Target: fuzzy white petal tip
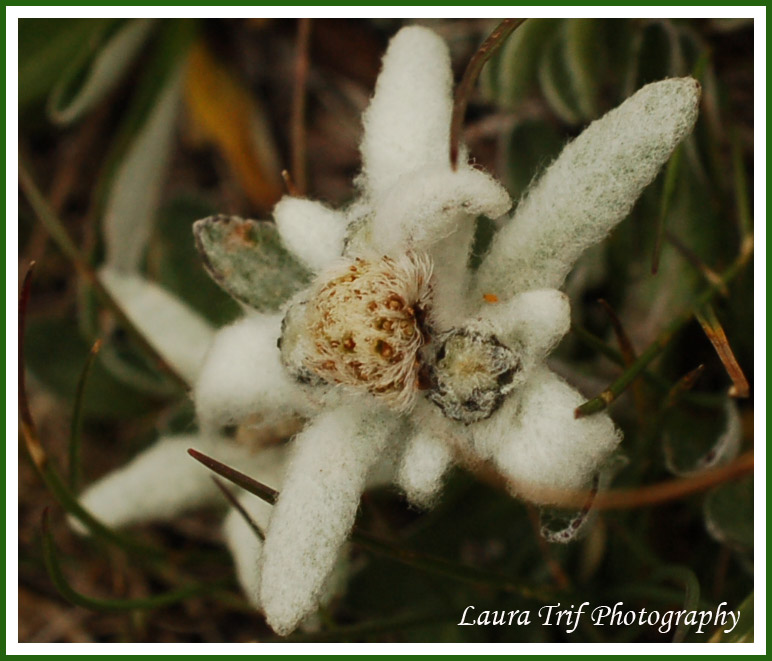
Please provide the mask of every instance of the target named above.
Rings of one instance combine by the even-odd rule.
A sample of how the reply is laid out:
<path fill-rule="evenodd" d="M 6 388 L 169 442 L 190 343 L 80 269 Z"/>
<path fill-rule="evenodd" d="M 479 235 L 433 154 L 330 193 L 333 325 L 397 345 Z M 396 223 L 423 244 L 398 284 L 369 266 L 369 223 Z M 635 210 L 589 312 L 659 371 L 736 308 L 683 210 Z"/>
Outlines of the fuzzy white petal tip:
<path fill-rule="evenodd" d="M 346 227 L 345 216 L 341 213 L 331 209 L 318 202 L 286 195 L 274 208 L 274 217 L 283 243 L 313 271 L 320 271 L 342 255 Z"/>
<path fill-rule="evenodd" d="M 235 463 L 242 466 L 249 460 L 246 450 L 224 439 L 207 438 L 191 434 L 162 439 L 125 466 L 107 475 L 88 487 L 80 497 L 81 504 L 103 524 L 113 527 L 121 527 L 145 522 L 167 520 L 181 513 L 219 500 L 221 496 L 211 479 L 211 472 L 186 454 L 189 448 L 196 448 L 226 463 Z M 71 517 L 70 524 L 78 532 L 84 535 L 87 531 L 81 523 Z"/>
<path fill-rule="evenodd" d="M 184 303 L 158 285 L 136 274 L 104 267 L 99 273 L 100 280 L 133 324 L 140 330 L 147 340 L 176 371 L 191 384 L 198 375 L 207 349 L 214 335 L 214 331 L 210 324 Z"/>
<path fill-rule="evenodd" d="M 377 195 L 391 187 L 401 175 L 426 166 L 447 163 L 449 158 L 449 136 L 452 107 L 452 78 L 448 48 L 440 37 L 426 28 L 413 26 L 402 29 L 394 36 L 383 59 L 382 70 L 378 78 L 374 96 L 363 117 L 364 133 L 361 148 L 366 189 Z"/>
<path fill-rule="evenodd" d="M 506 190 L 492 177 L 483 171 L 465 167 L 452 171 L 446 158 L 445 163 L 403 176 L 396 183 L 378 202 L 372 222 L 372 244 L 387 254 L 401 246 L 410 246 L 415 249 L 426 249 L 440 240 L 453 234 L 458 228 L 460 222 L 471 222 L 481 214 L 494 219 L 506 213 L 511 206 L 511 200 Z"/>
<path fill-rule="evenodd" d="M 538 502 L 549 502 L 549 490 L 578 489 L 585 487 L 601 464 L 621 441 L 621 435 L 608 416 L 603 413 L 578 419 L 574 419 L 574 409 L 584 401 L 583 396 L 546 368 L 542 367 L 535 371 L 518 396 L 510 397 L 502 408 L 490 418 L 474 426 L 473 432 L 477 450 L 484 456 L 491 458 L 507 477 L 511 479 L 513 492 Z"/>
<path fill-rule="evenodd" d="M 424 509 L 430 508 L 436 501 L 441 491 L 443 483 L 443 477 L 452 463 L 453 457 L 450 445 L 446 439 L 436 434 L 434 430 L 421 427 L 416 430 L 415 435 L 409 440 L 400 464 L 397 477 L 397 483 L 404 491 L 410 503 Z"/>
<path fill-rule="evenodd" d="M 219 331 L 209 351 L 194 390 L 196 410 L 203 429 L 213 430 L 226 425 L 239 423 L 253 415 L 262 416 L 265 423 L 298 413 L 304 413 L 307 402 L 299 386 L 290 379 L 281 364 L 277 342 L 281 334 L 281 315 L 254 315 L 245 318 Z"/>
<path fill-rule="evenodd" d="M 318 416 L 294 441 L 294 451 L 280 495 L 271 518 L 262 557 L 260 598 L 269 624 L 279 635 L 286 635 L 296 628 L 300 621 L 317 606 L 322 596 L 325 581 L 333 569 L 341 549 L 353 523 L 368 473 L 381 454 L 392 426 L 389 420 L 362 407 L 348 406 L 331 410 Z"/>
<path fill-rule="evenodd" d="M 692 78 L 665 79 L 645 86 L 621 105 L 590 125 L 579 137 L 569 144 L 524 197 L 511 221 L 497 235 L 492 249 L 479 271 L 480 288 L 506 298 L 526 289 L 542 287 L 559 287 L 577 259 L 585 249 L 603 239 L 629 212 L 644 188 L 649 185 L 678 144 L 690 133 L 696 121 L 700 96 L 700 84 Z"/>

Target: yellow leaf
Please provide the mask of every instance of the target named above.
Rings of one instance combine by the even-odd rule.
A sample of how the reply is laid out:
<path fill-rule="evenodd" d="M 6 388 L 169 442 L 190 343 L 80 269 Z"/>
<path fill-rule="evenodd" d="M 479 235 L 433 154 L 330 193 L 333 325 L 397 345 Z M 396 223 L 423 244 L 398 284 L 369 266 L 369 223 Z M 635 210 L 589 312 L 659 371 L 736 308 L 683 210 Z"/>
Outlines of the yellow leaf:
<path fill-rule="evenodd" d="M 272 208 L 283 193 L 277 154 L 262 111 L 257 100 L 237 78 L 217 62 L 207 47 L 201 41 L 192 49 L 186 83 L 186 101 L 195 132 L 218 149 L 250 201 L 260 210 L 266 211 Z"/>

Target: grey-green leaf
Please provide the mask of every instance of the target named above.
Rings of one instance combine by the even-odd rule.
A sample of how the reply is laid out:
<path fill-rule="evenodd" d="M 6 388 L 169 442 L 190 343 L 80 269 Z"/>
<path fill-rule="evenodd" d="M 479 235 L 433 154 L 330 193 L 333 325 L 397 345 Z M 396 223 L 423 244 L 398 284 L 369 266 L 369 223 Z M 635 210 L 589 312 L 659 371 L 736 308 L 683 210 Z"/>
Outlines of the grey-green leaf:
<path fill-rule="evenodd" d="M 235 299 L 259 311 L 275 311 L 290 297 L 311 281 L 311 273 L 283 247 L 276 225 L 271 223 L 245 219 L 234 216 L 216 215 L 195 222 L 193 230 L 197 247 L 203 259 L 205 267 L 213 279 Z"/>
<path fill-rule="evenodd" d="M 723 484 L 709 493 L 706 497 L 704 503 L 704 514 L 706 527 L 711 536 L 717 540 L 739 550 L 748 550 L 753 548 L 754 541 L 753 536 L 754 530 L 753 519 L 754 497 L 753 490 L 754 482 L 753 477 L 749 476 L 736 481 Z"/>
<path fill-rule="evenodd" d="M 127 22 L 101 46 L 95 56 L 87 62 L 73 61 L 53 89 L 48 101 L 48 110 L 50 118 L 58 124 L 68 124 L 78 119 L 103 98 L 117 85 L 149 35 L 154 24 L 154 19 L 135 19 Z"/>
<path fill-rule="evenodd" d="M 106 248 L 106 262 L 110 266 L 127 271 L 138 270 L 152 230 L 152 225 L 161 196 L 161 188 L 171 155 L 178 111 L 183 91 L 184 71 L 180 66 L 171 76 L 157 99 L 155 106 L 120 163 L 113 179 L 104 211 L 103 226 Z"/>
<path fill-rule="evenodd" d="M 723 407 L 713 408 L 680 406 L 672 409 L 666 414 L 663 440 L 666 466 L 673 474 L 683 476 L 696 473 L 725 464 L 735 458 L 739 451 L 742 433 L 742 427 L 736 403 L 727 397 Z"/>

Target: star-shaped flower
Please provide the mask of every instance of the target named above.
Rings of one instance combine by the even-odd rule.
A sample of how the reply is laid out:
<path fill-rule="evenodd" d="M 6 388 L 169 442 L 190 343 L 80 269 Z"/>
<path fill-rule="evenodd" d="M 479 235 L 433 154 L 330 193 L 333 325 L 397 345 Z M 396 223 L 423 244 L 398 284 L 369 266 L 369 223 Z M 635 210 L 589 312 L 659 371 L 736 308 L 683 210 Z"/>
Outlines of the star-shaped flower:
<path fill-rule="evenodd" d="M 316 276 L 278 315 L 250 318 L 223 332 L 243 334 L 243 342 L 217 341 L 196 391 L 200 418 L 221 424 L 237 422 L 247 414 L 274 415 L 277 410 L 311 416 L 309 424 L 297 436 L 281 495 L 272 515 L 260 566 L 260 599 L 272 628 L 285 635 L 317 604 L 318 594 L 353 523 L 367 476 L 381 456 L 390 455 L 397 466 L 397 480 L 412 501 L 427 505 L 436 495 L 456 449 L 493 461 L 512 481 L 513 490 L 539 500 L 542 488 L 582 488 L 621 438 L 606 414 L 575 420 L 573 410 L 584 398 L 545 367 L 543 360 L 569 328 L 569 301 L 557 290 L 578 256 L 621 220 L 695 121 L 700 90 L 692 79 L 670 80 L 648 86 L 569 145 L 533 188 L 496 237 L 494 246 L 476 274 L 467 269 L 476 216 L 499 217 L 511 207 L 508 195 L 493 178 L 465 162 L 455 172 L 448 161 L 452 79 L 445 43 L 425 28 L 402 29 L 389 46 L 371 104 L 364 115 L 363 170 L 357 181 L 359 198 L 348 210 L 334 211 L 316 202 L 287 196 L 276 206 L 275 219 L 281 239 Z M 236 363 L 260 351 L 259 369 L 244 371 Z"/>
<path fill-rule="evenodd" d="M 414 504 L 430 505 L 441 489 L 443 475 L 458 455 L 491 460 L 510 481 L 513 492 L 543 503 L 549 490 L 585 487 L 622 437 L 605 413 L 576 420 L 573 411 L 584 398 L 545 366 L 545 359 L 569 328 L 570 304 L 559 288 L 579 255 L 621 221 L 696 120 L 700 86 L 691 78 L 666 80 L 646 86 L 571 142 L 526 194 L 512 217 L 505 219 L 478 271 L 467 268 L 477 217 L 501 218 L 512 206 L 508 194 L 491 176 L 469 164 L 463 149 L 457 171 L 449 163 L 452 78 L 446 44 L 428 29 L 413 27 L 402 29 L 390 43 L 370 106 L 364 115 L 363 170 L 356 182 L 359 197 L 348 209 L 337 211 L 305 198 L 285 197 L 274 210 L 281 244 L 299 258 L 302 286 L 287 287 L 285 281 L 262 281 L 283 304 L 255 313 L 217 333 L 197 380 L 194 396 L 203 434 L 213 438 L 224 426 L 259 420 L 265 424 L 298 415 L 309 421 L 292 442 L 292 452 L 262 547 L 244 533 L 239 539 L 252 546 L 247 561 L 239 564 L 242 580 L 279 634 L 289 634 L 317 605 L 355 518 L 361 494 L 374 474 L 393 466 L 396 480 Z M 244 220 L 219 218 L 201 221 L 248 230 Z"/>

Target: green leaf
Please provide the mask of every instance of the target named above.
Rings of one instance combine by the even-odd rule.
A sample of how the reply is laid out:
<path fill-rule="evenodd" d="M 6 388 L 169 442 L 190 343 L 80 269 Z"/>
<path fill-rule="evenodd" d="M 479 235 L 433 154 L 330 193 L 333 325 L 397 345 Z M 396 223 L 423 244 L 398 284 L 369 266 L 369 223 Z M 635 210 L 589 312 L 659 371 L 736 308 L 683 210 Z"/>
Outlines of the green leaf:
<path fill-rule="evenodd" d="M 121 80 L 150 33 L 155 22 L 153 19 L 133 19 L 125 23 L 103 43 L 91 48 L 81 56 L 73 59 L 64 73 L 52 90 L 48 100 L 48 113 L 53 122 L 60 124 L 70 124 L 80 118 L 111 91 Z"/>
<path fill-rule="evenodd" d="M 106 162 L 99 176 L 99 181 L 96 187 L 98 200 L 102 205 L 110 190 L 113 180 L 139 132 L 146 126 L 150 115 L 156 107 L 163 90 L 167 88 L 172 76 L 179 72 L 189 52 L 192 43 L 198 33 L 198 22 L 190 19 L 175 19 L 162 22 L 156 38 L 152 41 L 153 47 L 146 64 L 142 69 L 140 79 L 134 87 L 119 127 L 115 133 Z"/>
<path fill-rule="evenodd" d="M 244 219 L 234 216 L 217 215 L 196 221 L 193 227 L 196 244 L 209 274 L 222 288 L 237 300 L 261 311 L 276 310 L 290 297 L 310 282 L 311 273 L 284 248 L 275 225 L 271 223 Z"/>
<path fill-rule="evenodd" d="M 170 76 L 145 124 L 135 137 L 129 149 L 120 163 L 113 179 L 106 205 L 102 224 L 106 247 L 106 261 L 109 266 L 128 271 L 137 270 L 141 262 L 150 235 L 169 161 L 182 91 L 183 70 L 181 68 Z"/>
<path fill-rule="evenodd" d="M 708 493 L 704 503 L 704 514 L 705 522 L 708 532 L 717 540 L 739 550 L 753 549 L 753 511 L 754 507 L 753 494 L 754 481 L 752 475 L 733 482 L 726 483 Z"/>
<path fill-rule="evenodd" d="M 77 491 L 80 480 L 81 433 L 83 412 L 83 399 L 89 374 L 101 345 L 101 340 L 97 340 L 90 350 L 78 382 L 76 392 L 70 428 L 69 449 L 69 460 L 68 464 L 69 474 L 68 484 L 71 490 Z"/>
<path fill-rule="evenodd" d="M 64 67 L 75 59 L 82 57 L 84 50 L 98 43 L 109 28 L 116 23 L 116 19 L 43 19 L 21 18 L 19 24 L 19 105 L 20 115 L 32 105 L 43 99 L 61 76 Z"/>
<path fill-rule="evenodd" d="M 583 116 L 573 89 L 572 75 L 567 66 L 564 41 L 565 37 L 563 29 L 550 38 L 539 64 L 538 73 L 538 79 L 543 95 L 553 112 L 565 123 L 576 125 L 582 122 Z"/>
<path fill-rule="evenodd" d="M 531 88 L 536 82 L 539 59 L 546 42 L 558 27 L 563 19 L 530 18 L 510 36 L 499 52 L 493 56 L 485 66 L 481 75 L 481 80 L 485 94 L 500 105 L 509 108 L 515 108 L 521 103 Z"/>
<path fill-rule="evenodd" d="M 583 18 L 581 19 L 569 19 L 564 26 L 564 52 L 566 68 L 579 111 L 584 121 L 598 117 L 599 107 L 600 78 L 603 73 L 603 63 L 608 60 L 604 47 L 603 21 L 599 19 Z"/>
<path fill-rule="evenodd" d="M 728 463 L 738 455 L 742 432 L 741 422 L 735 401 L 725 397 L 724 406 L 710 408 L 690 406 L 683 404 L 668 411 L 664 419 L 663 441 L 666 467 L 674 474 L 682 476 L 692 474 Z"/>
<path fill-rule="evenodd" d="M 26 338 L 26 360 L 30 370 L 45 386 L 68 402 L 73 402 L 82 369 L 90 350 L 90 344 L 78 333 L 73 324 L 63 319 L 50 318 L 29 320 Z M 98 358 L 90 372 L 88 388 L 84 392 L 82 403 L 84 419 L 116 419 L 132 417 L 149 413 L 156 409 L 159 403 L 157 399 L 151 398 L 115 380 Z"/>

